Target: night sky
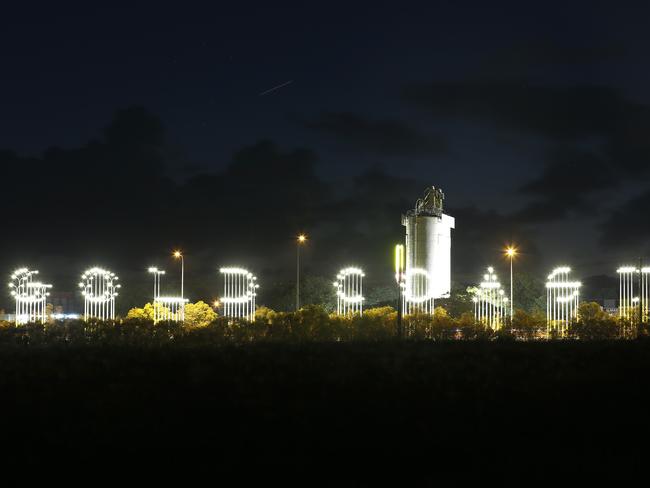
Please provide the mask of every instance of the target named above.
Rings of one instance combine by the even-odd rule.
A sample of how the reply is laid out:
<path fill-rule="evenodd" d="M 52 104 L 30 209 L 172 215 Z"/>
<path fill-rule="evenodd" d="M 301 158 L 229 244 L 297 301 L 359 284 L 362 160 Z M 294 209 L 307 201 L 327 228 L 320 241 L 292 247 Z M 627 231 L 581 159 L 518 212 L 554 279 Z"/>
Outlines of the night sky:
<path fill-rule="evenodd" d="M 0 272 L 8 276 L 18 264 L 35 268 L 60 291 L 73 291 L 79 275 L 87 267 L 100 264 L 124 276 L 125 292 L 150 286 L 146 266 L 157 265 L 169 270 L 169 287 L 174 286 L 179 267 L 168 256 L 177 246 L 186 252 L 187 286 L 192 299 L 217 297 L 221 286 L 216 270 L 223 265 L 243 265 L 257 273 L 263 290 L 291 280 L 295 272 L 295 236 L 302 231 L 310 236 L 304 252 L 305 273 L 333 278 L 341 266 L 362 265 L 371 283 L 391 282 L 391 250 L 403 237 L 400 217 L 431 184 L 444 190 L 446 212 L 455 217 L 452 280 L 458 285 L 478 279 L 489 263 L 504 271 L 506 264 L 500 254 L 505 243 L 515 242 L 522 252 L 519 269 L 545 276 L 553 266 L 569 264 L 578 278 L 614 274 L 618 265 L 648 254 L 650 194 L 650 88 L 648 7 L 626 8 L 622 2 L 455 2 L 365 4 L 249 2 L 193 6 L 62 4 L 2 8 L 0 33 L 0 156 L 3 211 Z M 9 296 L 1 295 L 0 306 L 10 307 Z"/>

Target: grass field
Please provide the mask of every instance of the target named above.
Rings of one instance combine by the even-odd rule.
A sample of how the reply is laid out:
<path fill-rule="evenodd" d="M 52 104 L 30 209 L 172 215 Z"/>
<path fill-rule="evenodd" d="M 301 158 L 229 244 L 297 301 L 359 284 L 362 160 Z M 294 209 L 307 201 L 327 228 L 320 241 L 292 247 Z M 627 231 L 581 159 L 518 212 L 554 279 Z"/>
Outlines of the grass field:
<path fill-rule="evenodd" d="M 318 480 L 347 481 L 351 468 L 360 479 L 415 478 L 433 481 L 445 475 L 464 480 L 494 475 L 513 477 L 571 472 L 608 477 L 643 467 L 648 453 L 635 442 L 647 443 L 650 423 L 645 398 L 650 386 L 650 341 L 521 343 L 461 342 L 432 343 L 313 343 L 300 345 L 260 344 L 243 347 L 187 347 L 121 348 L 89 347 L 0 348 L 0 424 L 6 460 L 39 463 L 44 458 L 72 463 L 120 459 L 153 463 L 191 463 L 233 474 L 261 470 L 318 475 Z"/>

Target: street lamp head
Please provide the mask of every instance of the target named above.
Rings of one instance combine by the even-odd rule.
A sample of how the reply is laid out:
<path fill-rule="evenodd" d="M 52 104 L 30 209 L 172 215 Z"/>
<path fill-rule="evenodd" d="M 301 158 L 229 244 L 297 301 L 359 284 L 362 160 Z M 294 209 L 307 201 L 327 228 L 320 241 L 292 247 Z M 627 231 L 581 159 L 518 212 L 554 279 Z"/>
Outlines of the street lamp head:
<path fill-rule="evenodd" d="M 304 234 L 300 234 L 297 238 L 298 243 L 304 243 L 307 239 L 306 235 Z"/>
<path fill-rule="evenodd" d="M 218 300 L 214 300 L 216 301 L 213 301 L 213 307 L 215 308 L 219 308 L 221 304 L 222 303 Z"/>
<path fill-rule="evenodd" d="M 182 257 L 183 256 L 181 252 L 182 251 L 177 250 L 173 252 L 173 257 L 177 259 Z"/>
<path fill-rule="evenodd" d="M 512 258 L 517 255 L 517 250 L 515 247 L 509 246 L 505 251 L 506 256 Z"/>

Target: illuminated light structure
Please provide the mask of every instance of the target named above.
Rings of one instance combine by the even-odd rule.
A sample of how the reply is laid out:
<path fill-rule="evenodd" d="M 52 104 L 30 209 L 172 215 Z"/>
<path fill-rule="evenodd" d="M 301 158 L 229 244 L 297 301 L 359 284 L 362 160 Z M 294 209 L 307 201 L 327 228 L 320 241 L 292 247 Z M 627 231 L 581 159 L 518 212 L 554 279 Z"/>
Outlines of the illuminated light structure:
<path fill-rule="evenodd" d="M 484 275 L 484 280 L 475 291 L 475 295 L 473 298 L 475 320 L 496 331 L 501 329 L 506 312 L 508 301 L 504 291 L 499 283 L 492 267 L 487 267 L 487 274 Z"/>
<path fill-rule="evenodd" d="M 160 270 L 155 267 L 149 267 L 148 272 L 154 275 L 153 297 L 155 301 L 160 294 L 160 288 L 161 276 L 165 274 L 165 270 Z"/>
<path fill-rule="evenodd" d="M 337 276 L 337 281 L 333 282 L 336 289 L 337 301 L 337 314 L 346 316 L 349 315 L 363 315 L 363 279 L 365 275 L 360 268 L 352 267 L 348 267 L 341 270 Z"/>
<path fill-rule="evenodd" d="M 219 270 L 224 277 L 224 296 L 220 298 L 223 308 L 223 315 L 226 317 L 254 321 L 255 315 L 257 290 L 259 287 L 256 277 L 246 269 L 235 267 L 224 267 Z"/>
<path fill-rule="evenodd" d="M 82 274 L 79 286 L 82 291 L 84 299 L 84 320 L 95 318 L 102 320 L 114 320 L 115 316 L 115 299 L 118 295 L 118 291 L 121 285 L 116 283 L 119 279 L 115 274 L 107 270 L 98 267 L 94 267 L 87 270 Z"/>
<path fill-rule="evenodd" d="M 648 301 L 650 298 L 650 292 L 648 292 L 648 278 L 650 275 L 650 267 L 645 267 L 641 269 L 641 318 L 644 322 L 648 322 Z"/>
<path fill-rule="evenodd" d="M 167 321 L 184 322 L 184 317 L 185 305 L 189 300 L 182 297 L 168 296 L 161 296 L 161 276 L 165 274 L 165 270 L 160 270 L 155 267 L 149 267 L 148 272 L 154 275 L 153 300 L 153 322 L 155 324 L 161 321 Z"/>
<path fill-rule="evenodd" d="M 412 278 L 424 276 L 419 270 L 426 270 L 426 282 L 427 294 L 432 298 L 438 298 L 449 296 L 451 285 L 451 229 L 455 229 L 455 219 L 443 213 L 444 192 L 434 187 L 428 187 L 425 192 L 423 197 L 417 200 L 415 207 L 402 216 L 402 224 L 405 228 L 406 264 L 406 273 L 410 270 L 417 270 L 411 273 Z"/>
<path fill-rule="evenodd" d="M 12 289 L 11 294 L 16 303 L 16 308 L 15 323 L 17 326 L 33 322 L 40 322 L 42 323 L 46 321 L 46 305 L 47 297 L 50 293 L 47 291 L 53 286 L 41 282 L 33 281 L 33 277 L 39 273 L 38 270 L 30 270 L 27 268 L 20 268 L 11 275 L 11 281 L 8 286 Z"/>
<path fill-rule="evenodd" d="M 403 244 L 396 244 L 394 256 L 395 264 L 395 278 L 397 283 L 398 289 L 397 319 L 396 326 L 397 337 L 401 339 L 403 335 L 403 311 L 404 299 L 403 301 L 404 293 L 405 255 L 405 250 Z"/>
<path fill-rule="evenodd" d="M 548 280 L 546 284 L 547 294 L 547 333 L 549 337 L 552 331 L 557 332 L 560 337 L 565 336 L 570 323 L 577 318 L 579 302 L 579 290 L 581 286 L 580 282 L 569 280 L 569 274 L 572 270 L 568 267 L 558 267 L 548 276 Z"/>
<path fill-rule="evenodd" d="M 650 272 L 650 268 L 646 267 L 639 269 L 633 266 L 622 266 L 616 270 L 619 277 L 619 302 L 618 313 L 620 318 L 628 319 L 634 317 L 640 307 L 643 321 L 648 321 L 648 302 L 649 298 L 648 279 Z M 640 280 L 635 285 L 638 278 Z"/>
<path fill-rule="evenodd" d="M 182 297 L 166 296 L 158 296 L 154 302 L 154 324 L 161 321 L 184 322 L 184 315 L 185 305 L 189 300 Z"/>
<path fill-rule="evenodd" d="M 430 284 L 429 275 L 426 269 L 419 268 L 407 268 L 404 277 L 403 309 L 405 315 L 409 315 L 417 313 L 432 314 L 434 310 L 434 299 Z"/>

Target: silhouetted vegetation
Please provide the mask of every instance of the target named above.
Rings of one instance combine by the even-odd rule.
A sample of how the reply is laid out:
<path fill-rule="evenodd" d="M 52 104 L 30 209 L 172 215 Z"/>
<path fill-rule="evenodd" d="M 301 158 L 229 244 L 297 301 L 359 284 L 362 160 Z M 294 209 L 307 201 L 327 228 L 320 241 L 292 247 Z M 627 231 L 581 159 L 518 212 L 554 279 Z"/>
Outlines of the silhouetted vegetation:
<path fill-rule="evenodd" d="M 188 304 L 185 323 L 163 321 L 154 325 L 152 318 L 153 309 L 149 303 L 143 309 L 132 309 L 126 318 L 114 321 L 84 320 L 70 320 L 41 324 L 35 323 L 17 327 L 9 323 L 0 323 L 0 344 L 47 345 L 63 344 L 70 345 L 93 344 L 118 345 L 159 345 L 166 344 L 205 345 L 246 344 L 256 342 L 351 342 L 356 341 L 373 342 L 390 340 L 396 337 L 397 312 L 391 307 L 367 308 L 362 316 L 344 317 L 329 313 L 321 306 L 309 305 L 296 312 L 278 312 L 262 306 L 257 310 L 255 321 L 235 320 L 217 316 L 206 303 Z M 511 324 L 508 317 L 497 332 L 474 320 L 473 314 L 465 312 L 454 318 L 443 307 L 437 307 L 433 315 L 417 314 L 404 317 L 405 339 L 416 341 L 487 340 L 529 340 L 552 339 L 603 340 L 637 338 L 636 318 L 620 319 L 607 314 L 597 303 L 584 303 L 580 305 L 578 319 L 569 326 L 567 336 L 547 335 L 546 317 L 540 312 L 527 313 L 518 309 Z M 640 335 L 648 335 L 644 327 Z"/>

